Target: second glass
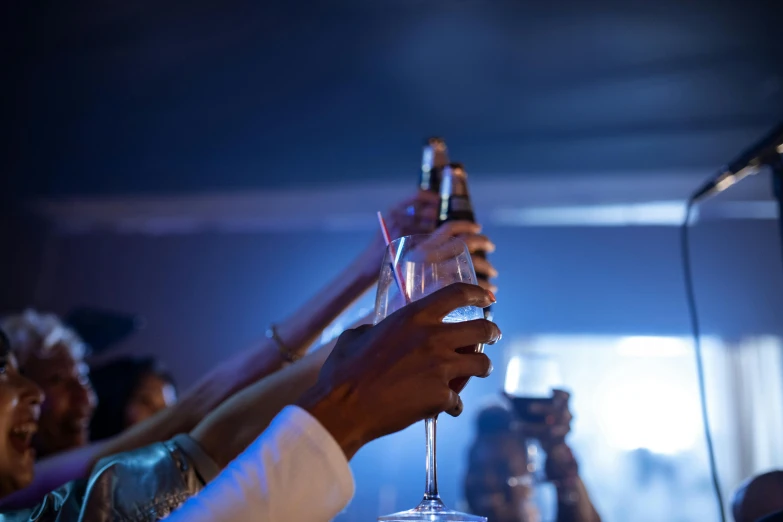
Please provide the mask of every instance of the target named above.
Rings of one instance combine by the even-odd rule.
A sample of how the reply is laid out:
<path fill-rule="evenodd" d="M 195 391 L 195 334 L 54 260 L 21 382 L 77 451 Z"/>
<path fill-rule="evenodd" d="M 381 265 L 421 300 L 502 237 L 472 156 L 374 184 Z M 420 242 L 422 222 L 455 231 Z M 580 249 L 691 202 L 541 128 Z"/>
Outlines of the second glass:
<path fill-rule="evenodd" d="M 512 354 L 506 370 L 504 394 L 511 403 L 524 433 L 527 425 L 545 425 L 547 414 L 540 411 L 550 411 L 554 404 L 554 390 L 563 385 L 557 361 L 548 354 L 532 350 L 521 345 L 515 345 L 509 350 Z M 544 471 L 545 456 L 540 444 L 536 439 L 526 435 L 525 440 L 528 462 L 529 477 L 534 482 L 545 482 Z"/>

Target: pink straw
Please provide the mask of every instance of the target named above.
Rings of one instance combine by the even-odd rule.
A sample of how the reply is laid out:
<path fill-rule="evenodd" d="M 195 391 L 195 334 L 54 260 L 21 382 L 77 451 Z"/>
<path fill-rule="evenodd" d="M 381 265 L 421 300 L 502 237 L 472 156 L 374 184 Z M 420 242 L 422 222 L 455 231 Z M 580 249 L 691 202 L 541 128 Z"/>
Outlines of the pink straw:
<path fill-rule="evenodd" d="M 406 304 L 410 304 L 410 298 L 405 288 L 402 276 L 399 270 L 399 266 L 395 265 L 394 259 L 395 259 L 397 255 L 393 245 L 391 247 L 391 238 L 386 224 L 381 212 L 378 210 L 377 215 L 378 219 L 385 242 L 390 249 L 392 260 L 390 263 L 396 281 L 399 289 L 405 300 Z"/>

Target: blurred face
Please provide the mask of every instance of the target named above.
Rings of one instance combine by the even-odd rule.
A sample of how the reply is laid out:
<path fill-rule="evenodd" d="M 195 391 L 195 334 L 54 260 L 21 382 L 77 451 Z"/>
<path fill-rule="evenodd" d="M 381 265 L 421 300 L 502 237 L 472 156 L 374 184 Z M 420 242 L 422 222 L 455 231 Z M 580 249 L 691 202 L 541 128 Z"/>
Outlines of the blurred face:
<path fill-rule="evenodd" d="M 140 381 L 133 393 L 126 408 L 125 415 L 125 426 L 126 428 L 136 424 L 150 417 L 156 413 L 174 404 L 177 399 L 176 391 L 174 386 L 155 374 L 147 374 Z"/>
<path fill-rule="evenodd" d="M 32 448 L 32 439 L 36 431 L 43 394 L 40 388 L 19 373 L 15 357 L 3 349 L 0 353 L 0 498 L 29 485 L 33 479 L 35 452 Z"/>
<path fill-rule="evenodd" d="M 34 445 L 40 457 L 60 452 L 87 444 L 89 440 L 89 424 L 94 410 L 97 404 L 97 399 L 89 380 L 87 366 L 82 362 L 76 360 L 65 345 L 57 345 L 41 356 L 32 356 L 27 360 L 24 370 L 26 375 L 43 389 L 46 398 L 42 406 L 38 432 L 34 440 Z"/>

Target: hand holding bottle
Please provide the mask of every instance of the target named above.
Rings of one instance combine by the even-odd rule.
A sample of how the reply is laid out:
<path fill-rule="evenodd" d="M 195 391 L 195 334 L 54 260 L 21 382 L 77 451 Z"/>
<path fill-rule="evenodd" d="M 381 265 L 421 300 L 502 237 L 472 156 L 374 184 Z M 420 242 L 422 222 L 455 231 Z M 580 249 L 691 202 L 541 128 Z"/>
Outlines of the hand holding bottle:
<path fill-rule="evenodd" d="M 491 280 L 498 276 L 498 272 L 484 254 L 495 252 L 495 244 L 485 235 L 481 234 L 482 227 L 476 223 L 468 221 L 449 221 L 442 224 L 437 230 L 434 235 L 439 236 L 452 237 L 456 237 L 465 242 L 471 255 L 474 268 L 477 274 L 486 274 L 488 278 L 479 278 L 477 283 L 484 288 L 496 293 L 498 288 Z"/>

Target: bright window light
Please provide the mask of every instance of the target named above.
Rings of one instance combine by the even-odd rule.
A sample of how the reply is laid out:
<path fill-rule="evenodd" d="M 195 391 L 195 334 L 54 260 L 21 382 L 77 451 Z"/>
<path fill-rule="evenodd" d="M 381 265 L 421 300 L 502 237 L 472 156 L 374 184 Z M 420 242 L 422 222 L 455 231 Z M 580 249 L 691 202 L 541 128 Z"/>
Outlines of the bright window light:
<path fill-rule="evenodd" d="M 504 387 L 504 391 L 509 394 L 513 394 L 515 392 L 521 377 L 521 361 L 519 356 L 513 356 L 510 360 L 507 366 L 506 371 Z"/>
<path fill-rule="evenodd" d="M 636 336 L 630 337 L 622 337 L 617 343 L 616 347 L 618 355 L 634 357 L 679 357 L 686 356 L 691 352 L 692 346 L 690 341 L 682 338 L 670 337 Z"/>
<path fill-rule="evenodd" d="M 684 339 L 660 337 L 629 337 L 618 340 L 617 351 L 627 361 L 629 357 L 645 359 L 634 364 L 632 372 L 627 364 L 619 364 L 604 375 L 596 391 L 597 407 L 594 411 L 602 434 L 611 445 L 622 450 L 646 449 L 656 453 L 673 455 L 693 448 L 699 440 L 701 424 L 698 396 L 690 379 L 683 379 L 681 361 L 689 355 L 689 343 Z"/>

